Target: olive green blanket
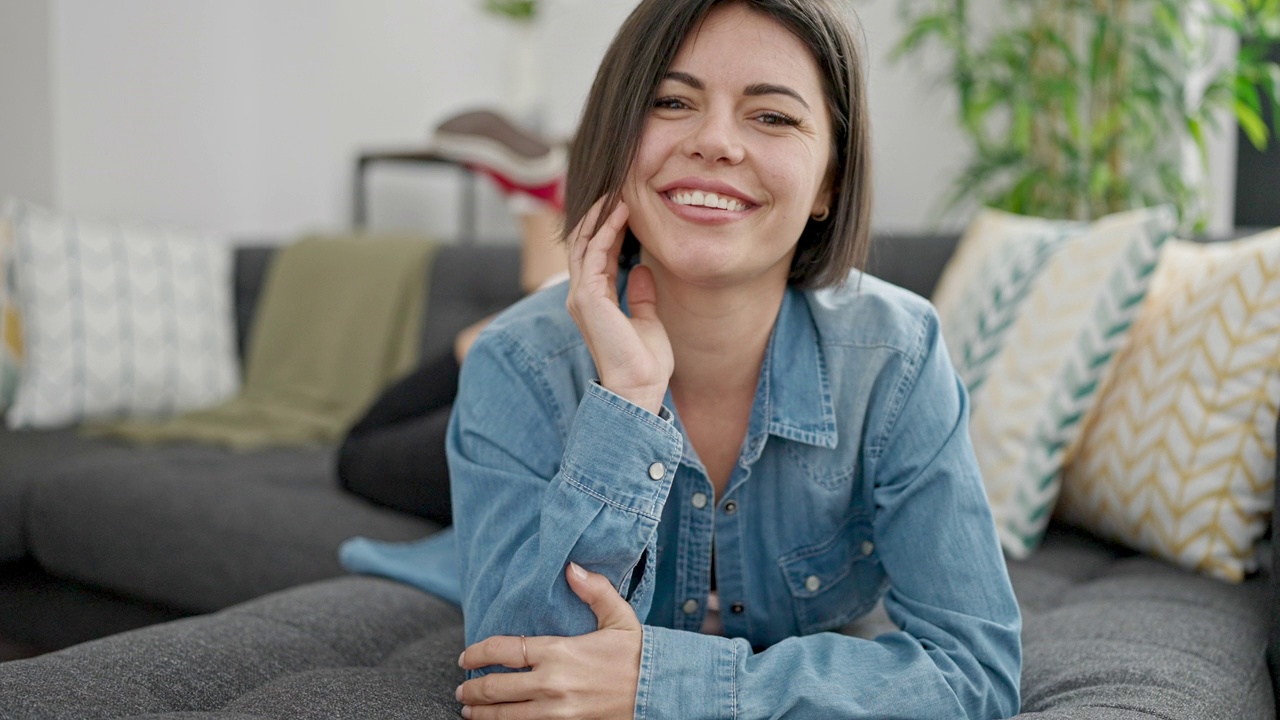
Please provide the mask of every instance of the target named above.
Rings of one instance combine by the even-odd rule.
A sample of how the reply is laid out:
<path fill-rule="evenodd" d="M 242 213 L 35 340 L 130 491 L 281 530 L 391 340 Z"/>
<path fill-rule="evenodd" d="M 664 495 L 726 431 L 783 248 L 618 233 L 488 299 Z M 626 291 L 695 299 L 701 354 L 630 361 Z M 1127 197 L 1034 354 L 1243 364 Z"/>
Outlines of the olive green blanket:
<path fill-rule="evenodd" d="M 420 332 L 426 302 L 428 269 L 437 246 L 421 238 L 309 237 L 280 250 L 269 269 L 247 345 L 245 375 L 240 394 L 221 405 L 160 422 L 124 421 L 86 427 L 89 434 L 110 436 L 144 444 L 196 440 L 242 450 L 273 446 L 333 443 L 342 436 L 386 384 L 408 371 L 419 360 Z"/>

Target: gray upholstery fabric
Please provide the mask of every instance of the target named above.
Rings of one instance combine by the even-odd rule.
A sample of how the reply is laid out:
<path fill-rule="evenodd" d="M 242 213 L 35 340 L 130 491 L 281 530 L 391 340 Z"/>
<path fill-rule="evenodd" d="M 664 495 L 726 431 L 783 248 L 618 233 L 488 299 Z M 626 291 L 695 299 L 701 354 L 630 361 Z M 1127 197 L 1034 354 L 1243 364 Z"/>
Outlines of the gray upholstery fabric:
<path fill-rule="evenodd" d="M 868 272 L 914 292 L 923 297 L 929 298 L 948 260 L 959 240 L 959 235 L 908 235 L 880 234 L 873 237 L 867 260 L 866 268 Z"/>
<path fill-rule="evenodd" d="M 62 442 L 40 449 L 74 456 L 87 448 L 94 459 L 91 465 L 46 456 L 43 476 L 29 487 L 26 504 L 28 552 L 50 573 L 189 611 L 211 611 L 279 589 L 341 574 L 336 552 L 341 541 L 356 534 L 392 540 L 412 540 L 437 529 L 431 522 L 377 507 L 336 488 L 331 450 L 315 448 L 236 453 L 217 448 L 192 445 L 140 448 L 85 439 L 66 432 Z M 19 455 L 37 450 L 24 444 Z"/>
<path fill-rule="evenodd" d="M 27 554 L 29 522 L 27 513 L 29 490 L 42 482 L 52 464 L 66 469 L 81 468 L 88 472 L 105 459 L 127 457 L 131 451 L 104 443 L 82 442 L 76 439 L 74 431 L 66 430 L 34 431 L 12 431 L 0 426 L 0 562 L 20 559 Z"/>
<path fill-rule="evenodd" d="M 146 628 L 26 661 L 0 664 L 0 716 L 17 720 L 58 717 L 251 718 L 349 718 L 458 717 L 452 691 L 463 678 L 455 663 L 463 644 L 460 615 L 455 608 L 417 590 L 374 578 L 350 577 L 305 585 L 210 615 Z M 1263 657 L 1269 615 L 1265 575 L 1238 586 L 1217 582 L 1056 527 L 1032 559 L 1009 565 L 1024 614 L 1023 718 L 1030 720 L 1099 719 L 1230 720 L 1275 718 L 1270 681 Z"/>
<path fill-rule="evenodd" d="M 515 246 L 443 246 L 434 259 L 422 337 L 422 354 L 424 358 L 432 358 L 443 352 L 451 351 L 456 334 L 477 320 L 499 311 L 519 300 L 522 295 L 519 280 L 519 254 Z"/>
<path fill-rule="evenodd" d="M 1269 636 L 1268 658 L 1271 674 L 1276 707 L 1280 712 L 1280 549 L 1275 548 L 1276 539 L 1275 526 L 1280 516 L 1280 451 L 1276 457 L 1276 475 L 1275 502 L 1273 508 L 1271 536 L 1271 563 L 1271 620 Z M 1276 431 L 1277 447 L 1280 447 L 1280 421 L 1278 421 Z"/>
<path fill-rule="evenodd" d="M 0 664 L 0 718 L 117 718 L 121 717 L 280 718 L 457 718 L 459 707 L 452 694 L 464 675 L 455 662 L 463 644 L 460 612 L 430 595 L 389 581 L 354 577 L 332 580 L 257 599 L 219 613 L 146 628 L 29 660 Z"/>
<path fill-rule="evenodd" d="M 1027 560 L 1010 562 L 1010 570 L 1024 613 L 1023 713 L 1029 718 L 1189 718 L 1206 719 L 1275 718 L 1275 708 L 1270 677 L 1265 661 L 1266 630 L 1270 622 L 1269 577 L 1264 574 L 1236 586 L 1199 576 L 1146 556 L 1132 554 L 1080 534 L 1055 527 L 1043 547 Z"/>

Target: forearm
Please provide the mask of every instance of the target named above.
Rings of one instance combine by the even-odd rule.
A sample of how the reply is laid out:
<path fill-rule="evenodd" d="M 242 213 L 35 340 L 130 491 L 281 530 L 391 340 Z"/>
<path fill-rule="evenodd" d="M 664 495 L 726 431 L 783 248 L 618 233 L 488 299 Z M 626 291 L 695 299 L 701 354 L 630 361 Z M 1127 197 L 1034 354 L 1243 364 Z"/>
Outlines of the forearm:
<path fill-rule="evenodd" d="M 814 718 L 905 718 L 946 720 L 1006 717 L 1016 712 L 1016 690 L 1004 686 L 1001 666 L 1013 661 L 1007 650 L 1017 643 L 1017 628 L 993 627 L 983 650 L 997 649 L 995 670 L 988 670 L 961 646 L 945 650 L 901 632 L 887 634 L 873 641 L 828 632 L 789 639 L 755 654 L 744 640 L 645 626 L 636 717 L 698 719 L 777 717 Z"/>
<path fill-rule="evenodd" d="M 479 447 L 468 448 L 458 432 L 450 431 L 456 440 L 450 463 L 454 471 L 455 514 L 463 555 L 468 643 L 496 634 L 576 635 L 595 629 L 593 613 L 572 594 L 563 576 L 569 560 L 607 577 L 643 618 L 651 601 L 657 526 L 682 449 L 682 438 L 672 424 L 593 384 L 588 390 L 575 415 L 556 474 L 548 480 L 473 463 Z"/>

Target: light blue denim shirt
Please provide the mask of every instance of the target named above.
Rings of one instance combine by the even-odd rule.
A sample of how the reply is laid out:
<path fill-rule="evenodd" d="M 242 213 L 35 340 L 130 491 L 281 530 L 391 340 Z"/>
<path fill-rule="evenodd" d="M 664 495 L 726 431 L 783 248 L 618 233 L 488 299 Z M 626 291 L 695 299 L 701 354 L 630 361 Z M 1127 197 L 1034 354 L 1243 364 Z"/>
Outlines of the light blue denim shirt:
<path fill-rule="evenodd" d="M 948 359 L 931 304 L 872 276 L 855 275 L 841 289 L 785 294 L 764 359 L 747 435 L 725 492 L 718 498 L 669 401 L 659 417 L 602 388 L 581 334 L 565 309 L 567 285 L 550 288 L 511 307 L 484 331 L 465 361 L 448 441 L 468 645 L 493 635 L 578 635 L 596 630 L 594 613 L 569 589 L 564 572 L 569 561 L 608 576 L 645 624 L 635 718 L 998 718 L 1018 713 L 1021 664 L 1020 617 L 967 431 L 967 397 Z M 899 630 L 868 640 L 837 632 L 881 601 Z M 725 637 L 700 634 L 710 587 L 712 550 Z"/>

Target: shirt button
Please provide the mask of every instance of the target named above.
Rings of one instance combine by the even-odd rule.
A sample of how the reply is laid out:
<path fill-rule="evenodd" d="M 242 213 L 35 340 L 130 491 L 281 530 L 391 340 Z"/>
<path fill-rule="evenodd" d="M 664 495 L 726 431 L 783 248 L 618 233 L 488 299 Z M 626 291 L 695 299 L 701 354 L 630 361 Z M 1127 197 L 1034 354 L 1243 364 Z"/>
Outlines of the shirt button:
<path fill-rule="evenodd" d="M 688 599 L 683 603 L 682 608 L 683 612 L 687 615 L 692 615 L 697 612 L 699 605 L 697 599 Z"/>
<path fill-rule="evenodd" d="M 740 614 L 744 612 L 745 608 L 744 604 L 741 602 L 733 602 L 730 609 L 733 614 Z"/>
<path fill-rule="evenodd" d="M 649 476 L 653 481 L 661 480 L 665 474 L 665 466 L 660 462 L 654 462 L 649 466 L 648 471 Z"/>
<path fill-rule="evenodd" d="M 861 551 L 864 556 L 868 556 L 872 554 L 874 550 L 874 544 L 870 541 L 864 541 L 861 545 Z"/>
<path fill-rule="evenodd" d="M 704 509 L 708 502 L 707 495 L 701 492 L 695 492 L 691 498 L 691 503 L 695 509 Z"/>
<path fill-rule="evenodd" d="M 816 592 L 822 587 L 822 580 L 816 575 L 811 575 L 805 579 L 805 588 L 811 592 Z"/>
<path fill-rule="evenodd" d="M 725 514 L 732 515 L 736 513 L 738 508 L 736 501 L 729 501 L 725 503 L 724 510 Z"/>

